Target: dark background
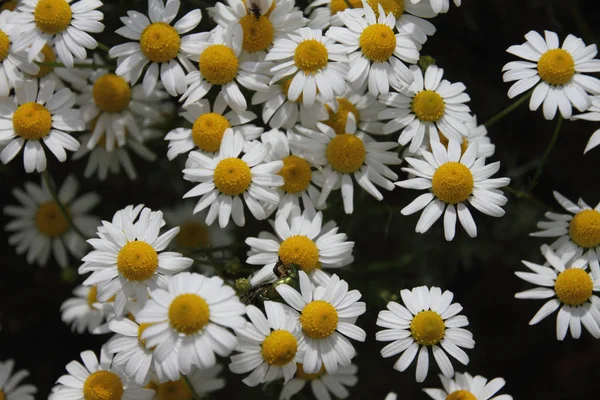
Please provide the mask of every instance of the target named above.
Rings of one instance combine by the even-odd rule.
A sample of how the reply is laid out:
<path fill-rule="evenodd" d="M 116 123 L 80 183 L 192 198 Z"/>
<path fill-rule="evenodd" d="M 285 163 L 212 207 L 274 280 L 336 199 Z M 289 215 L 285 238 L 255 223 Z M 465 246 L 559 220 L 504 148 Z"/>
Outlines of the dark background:
<path fill-rule="evenodd" d="M 583 156 L 583 148 L 598 123 L 566 121 L 539 183 L 529 198 L 510 194 L 505 217 L 496 219 L 474 212 L 480 236 L 471 240 L 460 227 L 454 242 L 445 242 L 441 220 L 425 235 L 413 233 L 419 214 L 405 218 L 398 211 L 416 197 L 417 191 L 397 189 L 380 203 L 357 188 L 355 214 L 343 216 L 339 192 L 334 194 L 326 218 L 335 220 L 355 243 L 356 263 L 339 274 L 362 293 L 369 310 L 357 321 L 368 333 L 367 343 L 355 343 L 358 352 L 359 384 L 351 390 L 351 398 L 383 398 L 388 391 L 397 391 L 400 399 L 426 399 L 422 387 L 441 387 L 435 362 L 431 358 L 428 378 L 424 384 L 414 382 L 415 362 L 404 374 L 391 368 L 397 358 L 381 359 L 379 351 L 386 344 L 375 342 L 377 312 L 402 289 L 424 284 L 451 290 L 463 306 L 476 342 L 475 350 L 467 351 L 472 361 L 467 368 L 454 361 L 456 371 L 507 379 L 502 393 L 512 394 L 516 399 L 595 399 L 600 388 L 600 342 L 584 331 L 580 340 L 556 341 L 555 314 L 531 328 L 527 323 L 542 305 L 543 300 L 514 300 L 514 293 L 533 287 L 518 279 L 513 272 L 524 269 L 519 260 L 543 262 L 538 247 L 546 241 L 528 237 L 547 209 L 559 210 L 551 195 L 555 189 L 575 201 L 579 196 L 594 206 L 600 199 L 597 176 L 600 148 Z M 524 42 L 523 35 L 530 30 L 554 30 L 562 39 L 571 32 L 589 44 L 599 41 L 600 8 L 596 0 L 463 0 L 464 5 L 432 20 L 439 32 L 425 44 L 422 54 L 434 56 L 450 81 L 463 81 L 472 99 L 470 105 L 482 123 L 512 102 L 505 96 L 510 84 L 502 83 L 501 68 L 506 62 L 517 59 L 504 51 L 511 45 Z M 73 269 L 63 271 L 53 262 L 43 268 L 27 264 L 7 243 L 7 233 L 0 232 L 0 360 L 16 358 L 16 367 L 30 370 L 30 380 L 39 387 L 38 397 L 44 399 L 66 364 L 88 348 L 97 351 L 107 338 L 73 334 L 61 321 L 59 307 L 81 279 L 71 272 L 80 264 L 73 259 Z M 86 160 L 61 164 L 49 159 L 49 169 L 59 185 L 70 172 L 76 175 L 83 185 L 80 194 L 94 189 L 104 200 L 94 212 L 104 219 L 110 219 L 116 210 L 130 204 L 143 203 L 155 209 L 172 207 L 192 185 L 181 180 L 182 157 L 170 164 L 166 158 L 166 141 L 149 143 L 159 157 L 155 163 L 136 162 L 139 179 L 131 184 L 124 176 L 112 177 L 106 182 L 81 177 Z M 525 105 L 491 128 L 489 134 L 497 149 L 492 161 L 502 161 L 500 176 L 512 177 L 512 189 L 526 191 L 557 122 L 544 120 L 541 111 L 531 113 Z M 10 190 L 30 180 L 40 182 L 37 174 L 24 174 L 20 156 L 7 166 L 0 167 L 0 205 L 17 204 Z M 134 8 L 145 13 L 145 1 L 128 2 L 106 1 L 103 8 L 107 28 L 98 40 L 111 46 L 124 40 L 112 32 L 121 25 L 117 17 Z M 239 396 L 250 399 L 267 397 L 262 388 L 245 388 L 240 377 L 226 372 L 227 388 L 210 396 L 217 399 Z M 236 228 L 238 242 L 269 228 L 266 222 L 250 221 L 245 228 Z M 269 399 L 278 397 L 279 383 L 266 387 Z M 208 16 L 204 13 L 202 27 L 211 28 Z M 312 398 L 311 389 L 305 388 L 303 398 Z M 242 246 L 237 254 L 243 261 L 246 249 Z M 4 226 L 9 220 L 0 214 L 0 225 Z M 190 0 L 183 8 L 195 7 Z"/>

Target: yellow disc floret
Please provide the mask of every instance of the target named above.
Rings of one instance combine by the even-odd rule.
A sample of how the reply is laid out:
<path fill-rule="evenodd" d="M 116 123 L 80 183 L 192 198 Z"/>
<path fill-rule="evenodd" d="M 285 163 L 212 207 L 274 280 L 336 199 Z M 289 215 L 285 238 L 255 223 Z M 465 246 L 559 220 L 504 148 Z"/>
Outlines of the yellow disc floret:
<path fill-rule="evenodd" d="M 46 45 L 42 48 L 41 52 L 43 56 L 43 62 L 51 64 L 56 61 L 56 55 L 50 46 Z M 39 65 L 39 72 L 35 76 L 36 78 L 40 78 L 45 76 L 49 74 L 49 73 L 53 71 L 54 67 L 50 65 Z"/>
<path fill-rule="evenodd" d="M 449 140 L 442 132 L 438 130 L 439 140 L 440 138 L 440 143 L 448 150 Z M 461 147 L 461 155 L 465 153 L 469 145 L 468 140 L 467 142 L 466 138 L 462 138 Z"/>
<path fill-rule="evenodd" d="M 224 85 L 233 81 L 237 75 L 239 65 L 239 61 L 233 50 L 227 46 L 220 44 L 216 44 L 210 46 L 204 50 L 200 56 L 199 63 L 199 68 L 202 75 L 208 82 L 214 85 Z"/>
<path fill-rule="evenodd" d="M 148 388 L 155 390 L 156 395 L 155 399 L 160 400 L 193 400 L 194 397 L 189 387 L 182 378 L 176 381 L 169 381 L 162 383 L 158 384 L 151 382 Z"/>
<path fill-rule="evenodd" d="M 0 390 L 0 400 L 6 400 L 6 396 L 3 390 L 1 388 Z"/>
<path fill-rule="evenodd" d="M 252 14 L 248 14 L 240 19 L 240 23 L 243 31 L 243 40 L 242 45 L 243 49 L 251 53 L 265 50 L 272 44 L 274 37 L 274 29 L 271 22 L 267 16 L 262 15 L 257 18 Z"/>
<path fill-rule="evenodd" d="M 325 105 L 329 115 L 329 119 L 322 122 L 332 128 L 333 128 L 336 134 L 342 134 L 346 133 L 346 126 L 348 115 L 350 112 L 354 115 L 357 125 L 360 123 L 360 113 L 356 106 L 351 102 L 344 98 L 337 98 L 337 106 L 338 104 L 337 112 L 335 112 L 327 105 Z"/>
<path fill-rule="evenodd" d="M 415 341 L 422 345 L 435 345 L 444 337 L 445 329 L 445 325 L 440 315 L 433 311 L 422 311 L 413 318 L 410 325 L 410 330 Z"/>
<path fill-rule="evenodd" d="M 589 300 L 592 295 L 593 289 L 593 283 L 589 274 L 584 270 L 577 268 L 570 268 L 560 273 L 556 279 L 554 289 L 559 300 L 565 304 L 572 306 L 579 306 Z"/>
<path fill-rule="evenodd" d="M 569 234 L 574 243 L 585 248 L 592 248 L 600 245 L 600 212 L 591 209 L 587 209 L 577 213 L 572 219 L 569 226 Z"/>
<path fill-rule="evenodd" d="M 329 56 L 326 47 L 320 42 L 314 39 L 308 39 L 310 40 L 305 40 L 298 44 L 295 51 L 294 58 L 295 65 L 306 74 L 314 74 L 325 67 L 327 65 Z"/>
<path fill-rule="evenodd" d="M 7 1 L 0 6 L 0 11 L 8 10 L 9 11 L 14 11 L 17 5 L 18 1 L 19 0 L 11 0 Z"/>
<path fill-rule="evenodd" d="M 319 251 L 314 241 L 303 235 L 297 235 L 293 236 L 290 236 L 281 243 L 278 253 L 279 257 L 285 266 L 291 264 L 298 265 L 304 272 L 309 273 L 313 271 L 319 267 Z"/>
<path fill-rule="evenodd" d="M 98 78 L 94 84 L 92 92 L 93 98 L 96 106 L 104 112 L 113 113 L 121 112 L 127 108 L 131 99 L 131 87 L 122 77 L 109 73 Z"/>
<path fill-rule="evenodd" d="M 220 114 L 214 113 L 206 113 L 197 118 L 192 127 L 192 138 L 197 147 L 206 152 L 215 152 L 219 150 L 223 136 L 226 130 L 231 127 L 230 123 L 225 117 Z"/>
<path fill-rule="evenodd" d="M 297 339 L 289 332 L 285 330 L 275 330 L 269 334 L 261 344 L 263 358 L 268 364 L 281 367 L 287 364 L 293 360 L 296 354 L 298 347 Z"/>
<path fill-rule="evenodd" d="M 352 173 L 358 170 L 363 165 L 366 155 L 366 149 L 362 140 L 356 136 L 351 134 L 339 134 L 332 139 L 327 146 L 326 151 L 326 156 L 329 163 L 334 170 L 341 173 Z"/>
<path fill-rule="evenodd" d="M 186 221 L 180 226 L 180 230 L 175 239 L 178 245 L 189 248 L 202 247 L 208 247 L 210 244 L 210 234 L 206 225 L 200 221 Z"/>
<path fill-rule="evenodd" d="M 300 320 L 304 334 L 313 339 L 324 339 L 332 335 L 336 330 L 338 323 L 338 315 L 334 306 L 327 302 L 322 300 L 316 300 L 307 304 L 301 312 Z"/>
<path fill-rule="evenodd" d="M 447 395 L 446 400 L 477 400 L 477 397 L 475 396 L 470 392 L 466 390 L 459 390 L 451 393 Z"/>
<path fill-rule="evenodd" d="M 152 277 L 155 273 L 158 267 L 158 254 L 150 244 L 142 241 L 132 241 L 123 246 L 119 252 L 117 258 L 117 266 L 118 270 L 127 280 L 140 282 L 144 281 Z"/>
<path fill-rule="evenodd" d="M 46 136 L 50 133 L 52 126 L 52 116 L 46 107 L 35 102 L 28 102 L 18 107 L 14 113 L 12 118 L 14 131 L 16 135 L 28 140 L 39 140 Z"/>
<path fill-rule="evenodd" d="M 429 90 L 423 90 L 414 96 L 411 106 L 412 110 L 420 121 L 429 122 L 435 122 L 443 117 L 445 109 L 445 104 L 443 99 L 437 92 Z"/>
<path fill-rule="evenodd" d="M 331 0 L 330 5 L 331 15 L 334 15 L 341 11 L 345 11 L 348 7 L 347 0 Z M 349 0 L 349 2 L 352 6 L 352 8 L 362 8 L 362 0 Z"/>
<path fill-rule="evenodd" d="M 142 31 L 140 38 L 140 47 L 145 56 L 151 61 L 162 63 L 167 62 L 175 58 L 179 52 L 181 43 L 181 39 L 175 28 L 164 22 L 157 22 L 149 25 Z"/>
<path fill-rule="evenodd" d="M 572 78 L 575 72 L 575 63 L 573 58 L 570 53 L 562 49 L 552 49 L 543 54 L 538 61 L 537 67 L 539 75 L 543 80 L 552 85 L 563 85 L 569 82 Z"/>
<path fill-rule="evenodd" d="M 442 201 L 449 204 L 455 204 L 467 200 L 472 193 L 474 185 L 474 181 L 473 176 L 469 168 L 462 164 L 457 162 L 448 162 L 440 166 L 435 172 L 432 179 L 432 190 L 436 197 Z"/>
<path fill-rule="evenodd" d="M 195 294 L 182 294 L 175 298 L 169 307 L 168 315 L 170 324 L 175 330 L 186 335 L 191 335 L 196 333 L 203 329 L 209 322 L 210 313 L 209 306 L 203 298 Z"/>
<path fill-rule="evenodd" d="M 252 180 L 252 176 L 250 168 L 246 162 L 238 158 L 227 158 L 219 162 L 214 172 L 214 182 L 217 189 L 222 193 L 228 196 L 238 196 L 248 189 Z"/>
<path fill-rule="evenodd" d="M 138 332 L 137 337 L 138 337 L 138 341 L 142 347 L 146 348 L 146 340 L 142 339 L 142 335 L 143 333 L 148 327 L 154 325 L 151 323 L 141 323 L 138 328 Z M 152 350 L 154 349 L 150 349 L 148 350 Z"/>
<path fill-rule="evenodd" d="M 284 184 L 281 188 L 288 193 L 299 193 L 304 191 L 308 188 L 311 181 L 312 175 L 310 164 L 304 159 L 297 156 L 291 155 L 286 157 L 282 160 L 284 165 L 278 174 L 284 178 Z"/>
<path fill-rule="evenodd" d="M 62 214 L 59 207 L 55 201 L 47 201 L 39 206 L 35 216 L 35 225 L 38 231 L 43 235 L 52 238 L 63 235 L 69 228 L 69 223 Z"/>
<path fill-rule="evenodd" d="M 98 371 L 91 374 L 84 383 L 83 388 L 83 396 L 84 400 L 121 400 L 124 392 L 123 383 L 119 377 L 115 373 L 108 371 Z"/>
<path fill-rule="evenodd" d="M 301 363 L 297 363 L 297 368 L 296 372 L 295 377 L 296 378 L 307 381 L 311 381 L 319 378 L 327 373 L 327 372 L 324 365 L 322 364 L 321 368 L 318 372 L 310 374 L 305 372 L 304 373 L 303 366 Z"/>
<path fill-rule="evenodd" d="M 11 43 L 11 42 L 8 36 L 1 29 L 0 32 L 0 62 L 4 61 L 8 55 L 10 49 Z"/>
<path fill-rule="evenodd" d="M 90 308 L 90 309 L 94 309 L 93 306 L 97 301 L 97 286 L 93 285 L 95 286 L 91 286 L 87 296 L 87 303 Z"/>
<path fill-rule="evenodd" d="M 397 20 L 404 12 L 404 0 L 367 0 L 367 2 L 371 7 L 375 13 L 378 18 L 379 15 L 378 5 L 381 5 L 383 9 L 386 16 L 391 12 Z"/>
<path fill-rule="evenodd" d="M 70 6 L 66 0 L 39 0 L 34 11 L 34 18 L 36 26 L 43 32 L 52 35 L 57 34 L 65 30 L 70 24 L 72 17 L 72 11 Z"/>
<path fill-rule="evenodd" d="M 364 29 L 360 36 L 359 42 L 363 55 L 374 62 L 383 62 L 388 60 L 394 53 L 396 46 L 396 38 L 392 29 L 384 24 L 373 24 Z"/>

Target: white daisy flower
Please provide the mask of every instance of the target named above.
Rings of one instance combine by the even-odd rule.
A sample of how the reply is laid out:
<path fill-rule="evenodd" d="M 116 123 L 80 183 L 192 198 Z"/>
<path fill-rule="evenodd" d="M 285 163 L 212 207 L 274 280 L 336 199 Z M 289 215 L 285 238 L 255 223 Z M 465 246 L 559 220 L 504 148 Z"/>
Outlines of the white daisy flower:
<path fill-rule="evenodd" d="M 469 95 L 465 93 L 465 85 L 461 83 L 452 83 L 442 78 L 444 70 L 434 65 L 427 67 L 424 77 L 420 68 L 416 66 L 410 66 L 415 81 L 406 89 L 396 88 L 399 92 L 380 96 L 380 101 L 391 108 L 380 113 L 379 117 L 383 119 L 392 119 L 383 127 L 383 134 L 389 134 L 403 129 L 397 141 L 404 146 L 410 142 L 409 150 L 414 153 L 427 141 L 427 137 L 435 136 L 439 130 L 450 139 L 458 140 L 469 135 L 469 128 L 464 124 L 471 119 L 470 110 L 465 103 L 471 100 Z"/>
<path fill-rule="evenodd" d="M 340 400 L 349 397 L 350 393 L 347 387 L 354 387 L 358 381 L 358 375 L 357 377 L 358 368 L 356 364 L 351 364 L 347 366 L 338 368 L 335 373 L 328 373 L 323 366 L 318 372 L 310 374 L 304 372 L 302 364 L 298 363 L 295 377 L 286 384 L 282 389 L 279 400 L 288 400 L 301 391 L 309 381 L 313 396 L 318 400 L 332 400 L 331 393 Z"/>
<path fill-rule="evenodd" d="M 236 42 L 233 36 L 240 37 L 242 29 L 240 25 L 231 25 L 226 29 L 218 26 L 198 43 L 199 51 L 199 71 L 192 71 L 186 77 L 187 91 L 180 97 L 180 101 L 184 101 L 184 107 L 203 98 L 213 86 L 219 86 L 227 104 L 239 114 L 247 109 L 247 102 L 239 87 L 238 83 L 247 89 L 255 91 L 267 92 L 269 81 L 267 77 L 258 72 L 265 68 L 264 60 L 253 58 L 241 53 L 241 44 Z"/>
<path fill-rule="evenodd" d="M 13 375 L 14 360 L 10 359 L 0 363 L 0 397 L 4 400 L 35 400 L 34 394 L 37 392 L 37 388 L 33 385 L 29 384 L 19 385 L 23 379 L 25 379 L 29 374 L 29 372 L 25 370 L 16 371 Z"/>
<path fill-rule="evenodd" d="M 27 50 L 29 63 L 32 63 L 34 59 L 46 44 L 50 43 L 55 46 L 58 58 L 67 68 L 74 68 L 74 57 L 79 60 L 84 60 L 87 56 L 87 49 L 92 50 L 98 46 L 97 41 L 88 33 L 101 33 L 104 29 L 104 25 L 100 22 L 103 18 L 103 13 L 97 9 L 102 6 L 102 2 L 97 0 L 80 0 L 72 3 L 72 0 L 21 0 L 11 18 L 11 23 L 19 26 L 22 34 L 14 45 L 17 50 Z"/>
<path fill-rule="evenodd" d="M 153 324 L 144 330 L 141 337 L 148 347 L 154 347 L 153 355 L 160 361 L 165 360 L 178 347 L 178 369 L 183 374 L 189 374 L 193 365 L 203 369 L 213 367 L 216 363 L 215 353 L 222 357 L 228 356 L 237 345 L 236 337 L 225 328 L 239 329 L 245 325 L 245 307 L 236 296 L 232 288 L 225 285 L 222 279 L 218 277 L 208 278 L 198 274 L 183 272 L 170 278 L 167 289 L 155 289 L 151 291 L 151 298 L 138 314 L 136 318 L 139 323 Z"/>
<path fill-rule="evenodd" d="M 477 157 L 478 150 L 475 144 L 469 145 L 465 152 L 461 155 L 461 146 L 455 140 L 450 140 L 447 150 L 440 142 L 431 141 L 432 152 L 420 150 L 424 160 L 409 157 L 405 159 L 411 167 L 402 170 L 417 177 L 394 183 L 399 187 L 420 190 L 429 190 L 401 210 L 402 215 L 410 215 L 424 209 L 416 226 L 416 233 L 425 233 L 444 213 L 444 231 L 446 240 L 451 241 L 455 235 L 457 217 L 464 229 L 470 237 L 477 237 L 477 227 L 469 210 L 466 205 L 467 200 L 474 208 L 487 215 L 494 217 L 501 217 L 506 212 L 501 208 L 508 200 L 498 188 L 506 186 L 511 182 L 509 178 L 489 178 L 500 169 L 500 162 L 495 162 L 485 166 L 485 159 Z"/>
<path fill-rule="evenodd" d="M 68 88 L 62 89 L 54 93 L 55 85 L 54 81 L 46 81 L 41 84 L 38 91 L 38 80 L 30 80 L 15 89 L 15 97 L 0 99 L 0 140 L 8 140 L 9 142 L 0 154 L 0 160 L 5 164 L 12 161 L 24 146 L 23 158 L 25 171 L 29 173 L 34 171 L 41 172 L 46 169 L 46 154 L 41 144 L 41 140 L 61 163 L 67 160 L 67 154 L 65 150 L 76 151 L 79 147 L 79 142 L 65 131 L 70 132 L 84 130 L 84 125 L 80 111 L 72 108 L 75 103 L 75 96 Z"/>
<path fill-rule="evenodd" d="M 69 253 L 78 260 L 85 254 L 87 246 L 83 239 L 76 232 L 63 215 L 45 183 L 38 185 L 32 182 L 26 182 L 23 190 L 15 187 L 12 192 L 21 205 L 6 205 L 3 210 L 5 215 L 16 218 L 5 225 L 5 230 L 12 233 L 8 238 L 9 244 L 16 247 L 16 254 L 22 254 L 27 252 L 27 261 L 30 265 L 35 262 L 40 266 L 46 265 L 51 253 L 61 267 L 67 267 L 69 263 Z M 74 177 L 70 174 L 64 181 L 57 194 L 60 203 L 64 206 L 76 227 L 87 237 L 92 235 L 99 223 L 99 219 L 87 213 L 100 202 L 100 198 L 96 193 L 90 192 L 76 198 L 79 185 Z"/>
<path fill-rule="evenodd" d="M 275 174 L 284 166 L 282 161 L 263 162 L 270 149 L 270 145 L 260 145 L 254 147 L 240 158 L 245 142 L 241 132 L 225 131 L 219 152 L 212 158 L 197 151 L 189 153 L 189 159 L 197 163 L 196 167 L 183 169 L 184 179 L 200 183 L 185 194 L 183 198 L 202 196 L 194 209 L 194 214 L 211 206 L 205 221 L 210 226 L 218 216 L 219 226 L 223 228 L 227 226 L 231 217 L 236 225 L 244 227 L 245 221 L 242 201 L 242 197 L 253 216 L 259 220 L 267 218 L 264 209 L 259 202 L 279 204 L 280 199 L 274 188 L 284 185 L 284 178 Z"/>
<path fill-rule="evenodd" d="M 302 135 L 290 136 L 290 144 L 298 146 L 301 155 L 320 169 L 319 173 L 315 172 L 321 181 L 322 190 L 316 204 L 317 208 L 324 205 L 332 190 L 341 189 L 345 212 L 349 214 L 353 213 L 354 186 L 352 182 L 352 175 L 361 187 L 379 201 L 383 200 L 383 195 L 375 186 L 379 186 L 387 190 L 393 190 L 394 186 L 390 180 L 395 180 L 398 176 L 386 165 L 397 165 L 401 163 L 397 153 L 391 150 L 397 147 L 396 142 L 376 142 L 367 134 L 357 131 L 356 120 L 353 113 L 349 113 L 347 117 L 345 134 L 338 134 L 330 127 L 321 123 L 317 124 L 319 131 L 315 131 L 298 125 L 295 130 Z"/>
<path fill-rule="evenodd" d="M 576 120 L 584 120 L 596 122 L 600 121 L 600 96 L 596 95 L 591 98 L 591 107 L 587 109 L 586 113 L 577 115 L 572 117 L 571 119 Z M 585 147 L 584 154 L 596 147 L 600 144 L 600 129 L 597 129 L 590 137 Z"/>
<path fill-rule="evenodd" d="M 591 105 L 591 98 L 588 94 L 600 94 L 600 80 L 584 73 L 600 72 L 600 60 L 594 59 L 597 54 L 597 48 L 595 44 L 587 46 L 582 40 L 570 34 L 565 38 L 561 49 L 557 33 L 550 31 L 545 31 L 545 39 L 536 31 L 530 31 L 525 36 L 527 42 L 509 47 L 506 51 L 528 61 L 513 61 L 506 64 L 503 68 L 503 81 L 508 82 L 516 81 L 508 91 L 508 97 L 512 98 L 536 86 L 531 96 L 529 105 L 531 111 L 535 111 L 543 104 L 543 116 L 548 120 L 553 120 L 558 109 L 564 118 L 570 118 L 572 114 L 572 106 L 582 112 L 587 110 Z"/>
<path fill-rule="evenodd" d="M 368 3 L 364 0 L 362 9 L 350 9 L 338 14 L 346 27 L 332 27 L 326 32 L 327 36 L 343 44 L 347 49 L 350 67 L 348 72 L 347 79 L 351 86 L 356 89 L 363 88 L 367 85 L 371 95 L 376 96 L 389 93 L 390 85 L 394 87 L 401 87 L 410 85 L 414 78 L 410 70 L 403 62 L 414 64 L 419 60 L 419 52 L 415 43 L 408 34 L 394 33 L 395 18 L 392 13 L 385 14 L 382 6 L 378 3 L 378 18 Z"/>
<path fill-rule="evenodd" d="M 73 291 L 74 297 L 68 299 L 62 303 L 60 308 L 62 321 L 71 326 L 72 330 L 80 334 L 86 332 L 90 333 L 101 334 L 110 332 L 105 322 L 108 318 L 110 307 L 105 307 L 97 301 L 97 290 L 96 286 L 86 286 L 78 285 Z"/>
<path fill-rule="evenodd" d="M 99 238 L 88 239 L 88 243 L 95 249 L 83 257 L 84 264 L 79 269 L 80 274 L 91 272 L 93 273 L 84 281 L 83 285 L 97 285 L 98 291 L 98 301 L 105 302 L 115 294 L 115 315 L 122 316 L 128 299 L 135 299 L 142 304 L 148 297 L 148 288 L 153 289 L 158 285 L 166 283 L 165 275 L 171 275 L 181 271 L 191 266 L 193 260 L 182 256 L 178 253 L 164 251 L 172 240 L 179 232 L 179 227 L 173 228 L 159 236 L 160 228 L 164 223 L 161 212 L 152 212 L 149 208 L 145 208 L 140 212 L 138 207 L 133 215 L 121 214 L 122 225 L 114 222 L 102 221 L 103 229 L 99 229 L 98 234 Z"/>
<path fill-rule="evenodd" d="M 581 257 L 581 252 L 572 257 L 568 254 L 558 254 L 552 251 L 548 245 L 542 245 L 541 251 L 550 266 L 543 266 L 522 260 L 523 264 L 534 272 L 514 272 L 518 277 L 540 287 L 515 294 L 516 299 L 550 299 L 540 309 L 528 324 L 531 325 L 536 324 L 558 309 L 556 330 L 557 340 L 563 340 L 569 329 L 572 337 L 577 340 L 580 336 L 582 324 L 595 339 L 600 338 L 600 298 L 595 293 L 600 292 L 600 276 L 586 272 L 588 264 L 587 260 Z"/>
<path fill-rule="evenodd" d="M 477 118 L 474 114 L 465 124 L 469 129 L 469 135 L 461 138 L 461 155 L 463 155 L 469 146 L 473 145 L 477 146 L 477 153 L 476 158 L 487 158 L 492 156 L 495 152 L 495 146 L 487 135 L 487 129 L 484 124 L 478 126 Z M 433 141 L 437 141 L 444 145 L 446 149 L 448 148 L 449 140 L 440 130 L 437 135 L 433 135 L 429 138 Z M 418 156 L 419 152 L 415 154 L 410 154 L 410 156 Z M 430 146 L 423 149 L 431 150 Z"/>
<path fill-rule="evenodd" d="M 72 361 L 66 365 L 68 374 L 61 376 L 57 381 L 58 385 L 52 396 L 52 400 L 85 400 L 98 398 L 132 400 L 151 400 L 154 395 L 154 390 L 140 387 L 131 383 L 127 377 L 122 375 L 112 364 L 112 358 L 109 354 L 106 345 L 101 348 L 100 362 L 92 350 L 85 351 L 80 354 L 84 365 L 77 361 Z"/>
<path fill-rule="evenodd" d="M 364 302 L 358 302 L 361 296 L 358 290 L 348 290 L 348 285 L 346 281 L 342 280 L 335 274 L 330 278 L 326 286 L 319 286 L 314 289 L 306 273 L 300 270 L 299 275 L 300 292 L 285 284 L 276 286 L 277 291 L 288 305 L 299 312 L 298 320 L 302 329 L 302 337 L 299 350 L 305 354 L 302 361 L 304 373 L 317 373 L 323 366 L 328 373 L 336 373 L 339 367 L 348 367 L 356 353 L 354 348 L 346 337 L 363 342 L 366 338 L 365 330 L 355 325 L 356 319 L 366 311 L 366 306 Z"/>
<path fill-rule="evenodd" d="M 193 124 L 191 128 L 177 128 L 172 130 L 165 136 L 165 140 L 169 141 L 167 156 L 171 161 L 180 154 L 184 154 L 194 149 L 198 149 L 204 153 L 214 153 L 219 150 L 224 133 L 228 130 L 235 132 L 241 132 L 245 140 L 253 140 L 259 137 L 263 129 L 249 123 L 258 117 L 251 111 L 238 112 L 231 110 L 226 113 L 227 104 L 221 91 L 217 96 L 212 109 L 208 100 L 203 99 L 186 107 L 181 115 L 188 121 Z"/>
<path fill-rule="evenodd" d="M 385 400 L 397 400 L 398 395 L 394 392 L 389 392 L 384 399 Z"/>
<path fill-rule="evenodd" d="M 442 13 L 448 13 L 450 5 L 450 0 L 409 0 L 414 5 L 421 4 L 421 2 L 426 3 L 428 2 L 433 12 L 437 14 Z M 461 6 L 462 0 L 452 0 L 457 7 Z"/>
<path fill-rule="evenodd" d="M 316 101 L 317 91 L 324 102 L 333 101 L 334 96 L 343 94 L 346 90 L 346 84 L 344 79 L 348 71 L 348 61 L 347 52 L 344 46 L 335 43 L 329 38 L 323 37 L 322 31 L 308 28 L 300 28 L 284 37 L 276 39 L 273 47 L 266 56 L 266 61 L 273 61 L 278 63 L 270 69 L 274 75 L 271 79 L 271 83 L 277 82 L 286 77 L 293 77 L 288 90 L 288 97 L 289 101 L 295 101 L 302 96 L 303 105 L 308 108 Z"/>
<path fill-rule="evenodd" d="M 225 379 L 218 377 L 224 366 L 218 364 L 210 368 L 204 369 L 192 368 L 192 372 L 186 376 L 197 395 L 203 398 L 213 392 L 222 389 L 225 385 Z M 183 377 L 175 381 L 159 382 L 157 377 L 153 377 L 147 386 L 156 392 L 153 400 L 170 400 L 193 399 L 193 394 Z"/>
<path fill-rule="evenodd" d="M 506 383 L 503 378 L 495 378 L 488 382 L 486 378 L 479 376 L 474 377 L 467 373 L 457 373 L 453 379 L 446 378 L 442 375 L 439 376 L 442 383 L 443 389 L 428 388 L 422 389 L 429 397 L 435 400 L 456 400 L 460 399 L 471 400 L 513 400 L 512 396 L 506 394 L 502 395 L 494 396 Z"/>
<path fill-rule="evenodd" d="M 117 67 L 116 74 L 123 77 L 133 85 L 138 81 L 144 68 L 149 64 L 143 79 L 143 87 L 146 95 L 150 95 L 154 90 L 159 78 L 168 93 L 172 96 L 177 96 L 184 93 L 187 88 L 185 75 L 194 69 L 189 59 L 197 59 L 199 52 L 199 47 L 197 42 L 203 38 L 203 34 L 196 34 L 184 35 L 197 27 L 201 20 L 202 16 L 200 9 L 195 9 L 189 12 L 173 25 L 171 24 L 179 12 L 180 0 L 167 0 L 165 5 L 164 0 L 148 0 L 148 17 L 141 13 L 132 10 L 128 11 L 128 16 L 120 19 L 125 25 L 114 32 L 134 41 L 117 45 L 110 49 L 109 56 L 117 59 Z"/>
<path fill-rule="evenodd" d="M 381 350 L 382 357 L 386 358 L 403 353 L 393 367 L 402 373 L 410 366 L 418 352 L 419 353 L 416 370 L 416 382 L 423 382 L 427 375 L 429 367 L 429 346 L 443 375 L 450 378 L 454 375 L 454 369 L 444 350 L 464 365 L 469 364 L 469 357 L 460 347 L 470 349 L 474 348 L 475 343 L 470 332 L 463 328 L 469 325 L 467 317 L 458 314 L 464 308 L 458 303 L 451 304 L 453 297 L 453 293 L 449 291 L 442 292 L 440 288 L 421 286 L 411 290 L 405 289 L 400 292 L 404 306 L 392 301 L 387 304 L 388 310 L 381 310 L 378 315 L 377 325 L 387 329 L 377 332 L 376 337 L 377 341 L 393 341 Z"/>

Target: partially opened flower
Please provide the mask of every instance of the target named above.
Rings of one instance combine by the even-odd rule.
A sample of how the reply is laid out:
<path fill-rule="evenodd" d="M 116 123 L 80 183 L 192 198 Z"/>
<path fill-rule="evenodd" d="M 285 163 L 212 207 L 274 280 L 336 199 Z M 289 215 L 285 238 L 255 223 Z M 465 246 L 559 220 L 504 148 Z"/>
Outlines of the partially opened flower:
<path fill-rule="evenodd" d="M 61 305 L 61 318 L 66 324 L 71 325 L 72 330 L 80 334 L 85 332 L 98 334 L 111 332 L 105 323 L 109 316 L 110 307 L 106 307 L 100 304 L 97 299 L 97 286 L 87 286 L 79 285 L 72 291 L 75 296 L 64 301 Z"/>
<path fill-rule="evenodd" d="M 439 374 L 443 389 L 428 388 L 422 389 L 429 397 L 435 400 L 513 400 L 512 396 L 506 394 L 502 395 L 494 396 L 506 383 L 504 379 L 500 378 L 495 378 L 490 381 L 479 375 L 474 377 L 467 373 L 456 373 L 455 378 L 451 379 Z"/>
<path fill-rule="evenodd" d="M 302 363 L 298 363 L 296 373 L 293 379 L 283 386 L 279 399 L 282 400 L 289 400 L 303 389 L 309 383 L 313 396 L 318 400 L 331 400 L 331 393 L 338 399 L 346 399 L 351 394 L 347 387 L 354 387 L 358 381 L 358 375 L 357 377 L 358 368 L 356 364 L 351 364 L 347 366 L 338 368 L 335 373 L 328 373 L 323 366 L 317 373 L 308 373 L 304 372 Z"/>
<path fill-rule="evenodd" d="M 35 400 L 34 394 L 37 392 L 37 388 L 33 385 L 29 384 L 19 385 L 23 379 L 25 379 L 29 374 L 29 372 L 25 370 L 16 371 L 13 375 L 14 360 L 10 359 L 10 360 L 0 362 L 0 397 L 4 400 Z"/>

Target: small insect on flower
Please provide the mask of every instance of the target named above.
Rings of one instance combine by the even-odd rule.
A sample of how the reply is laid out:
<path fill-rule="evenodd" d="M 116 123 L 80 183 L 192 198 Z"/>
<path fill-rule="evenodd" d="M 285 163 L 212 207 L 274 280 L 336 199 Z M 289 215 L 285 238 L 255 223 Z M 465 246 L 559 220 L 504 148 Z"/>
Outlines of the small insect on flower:
<path fill-rule="evenodd" d="M 261 16 L 261 10 L 260 5 L 254 2 L 251 2 L 250 9 L 249 7 L 248 11 L 251 12 L 256 19 L 257 20 L 259 20 Z"/>

